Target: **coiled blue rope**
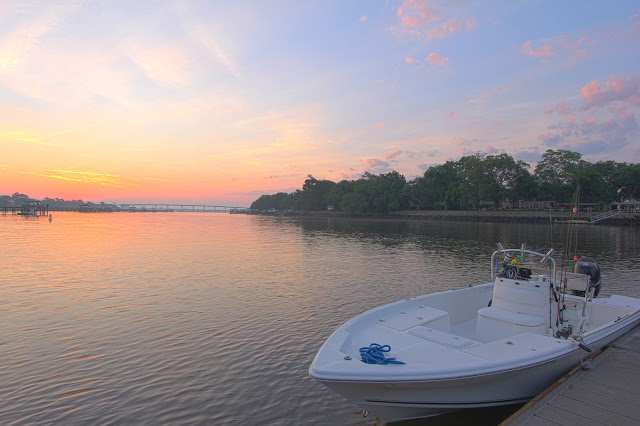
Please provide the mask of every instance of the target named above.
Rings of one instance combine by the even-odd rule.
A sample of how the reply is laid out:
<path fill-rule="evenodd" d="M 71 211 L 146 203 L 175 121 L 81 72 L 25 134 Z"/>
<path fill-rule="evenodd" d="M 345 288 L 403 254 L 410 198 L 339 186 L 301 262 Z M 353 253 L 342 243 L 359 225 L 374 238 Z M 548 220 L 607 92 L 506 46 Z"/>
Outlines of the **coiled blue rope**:
<path fill-rule="evenodd" d="M 361 361 L 369 364 L 380 364 L 384 365 L 389 364 L 405 364 L 404 362 L 398 361 L 393 358 L 386 358 L 384 354 L 386 352 L 390 352 L 391 348 L 390 345 L 380 345 L 376 343 L 372 343 L 369 347 L 363 347 L 359 349 L 361 357 Z"/>

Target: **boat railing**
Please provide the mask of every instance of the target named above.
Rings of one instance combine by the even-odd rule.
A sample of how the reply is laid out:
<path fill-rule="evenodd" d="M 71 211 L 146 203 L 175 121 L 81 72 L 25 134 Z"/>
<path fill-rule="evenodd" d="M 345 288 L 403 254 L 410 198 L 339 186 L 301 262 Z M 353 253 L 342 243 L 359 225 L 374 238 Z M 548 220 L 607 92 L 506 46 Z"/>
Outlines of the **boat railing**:
<path fill-rule="evenodd" d="M 533 255 L 541 258 L 540 263 L 544 264 L 549 260 L 552 264 L 552 272 L 551 281 L 555 286 L 556 280 L 556 263 L 552 256 L 553 250 L 552 248 L 546 255 L 541 253 L 521 248 L 519 249 L 507 249 L 501 248 L 492 254 L 491 263 L 491 280 L 494 282 L 498 272 L 500 261 L 497 256 L 502 255 L 504 257 L 509 254 L 517 255 L 518 254 L 522 255 L 527 254 Z"/>

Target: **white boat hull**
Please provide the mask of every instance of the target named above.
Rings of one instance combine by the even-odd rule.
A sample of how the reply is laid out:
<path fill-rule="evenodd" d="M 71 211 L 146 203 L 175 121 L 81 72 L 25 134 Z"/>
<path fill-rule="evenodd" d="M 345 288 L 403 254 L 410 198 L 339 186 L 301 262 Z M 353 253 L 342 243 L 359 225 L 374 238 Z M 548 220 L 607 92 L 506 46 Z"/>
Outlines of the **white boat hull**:
<path fill-rule="evenodd" d="M 479 375 L 473 375 L 444 379 L 412 381 L 407 380 L 386 382 L 352 381 L 332 381 L 320 380 L 324 385 L 348 399 L 360 407 L 387 421 L 396 421 L 435 416 L 464 409 L 509 405 L 527 402 L 540 393 L 589 355 L 586 351 L 577 348 L 566 354 L 543 363 L 520 368 Z M 609 334 L 590 344 L 593 350 L 601 349 L 639 324 L 640 317 L 628 322 L 624 326 L 609 330 Z"/>
<path fill-rule="evenodd" d="M 310 376 L 364 409 L 387 421 L 393 421 L 433 416 L 456 410 L 524 403 L 541 392 L 589 355 L 589 351 L 597 351 L 640 324 L 640 299 L 618 296 L 600 299 L 592 299 L 594 285 L 589 276 L 577 272 L 557 277 L 554 260 L 550 256 L 526 250 L 501 249 L 493 254 L 491 262 L 493 283 L 426 295 L 382 306 L 363 313 L 344 324 L 329 337 L 316 356 L 309 370 Z M 530 268 L 519 263 L 526 253 L 552 263 L 546 274 L 533 274 Z M 374 343 L 389 349 L 377 365 L 361 361 L 361 348 L 367 350 Z M 501 272 L 497 255 L 506 256 Z M 401 364 L 387 363 L 386 357 L 397 359 Z M 515 252 L 521 256 L 517 259 L 505 255 Z M 582 296 L 570 293 L 574 291 L 582 292 Z"/>

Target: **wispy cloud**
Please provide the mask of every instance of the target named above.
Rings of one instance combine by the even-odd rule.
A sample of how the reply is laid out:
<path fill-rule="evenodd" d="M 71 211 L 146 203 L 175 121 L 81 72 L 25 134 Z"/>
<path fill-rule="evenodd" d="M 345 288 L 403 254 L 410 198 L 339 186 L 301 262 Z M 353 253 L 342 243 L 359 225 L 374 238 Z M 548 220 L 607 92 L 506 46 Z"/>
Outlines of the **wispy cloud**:
<path fill-rule="evenodd" d="M 638 132 L 639 127 L 636 119 L 635 110 L 640 104 L 640 76 L 636 75 L 627 77 L 617 76 L 612 76 L 604 83 L 597 81 L 592 81 L 584 85 L 580 91 L 581 99 L 581 104 L 571 104 L 561 99 L 548 115 L 555 113 L 565 121 L 551 123 L 546 132 L 537 136 L 543 145 L 576 150 L 584 154 L 594 154 L 625 149 L 632 145 Z"/>
<path fill-rule="evenodd" d="M 391 171 L 391 166 L 388 162 L 378 159 L 369 158 L 363 160 L 366 170 L 367 171 L 374 174 L 380 174 L 387 173 Z"/>
<path fill-rule="evenodd" d="M 397 10 L 397 14 L 403 27 L 413 29 L 417 29 L 442 18 L 442 12 L 432 5 L 425 1 L 415 0 L 404 0 L 402 4 Z"/>
<path fill-rule="evenodd" d="M 459 19 L 449 19 L 448 21 L 441 24 L 440 26 L 433 28 L 428 32 L 427 37 L 428 39 L 435 38 L 444 38 L 449 36 L 456 32 L 464 30 L 472 30 L 478 27 L 478 22 L 474 19 L 470 19 L 466 21 L 463 21 Z"/>
<path fill-rule="evenodd" d="M 173 179 L 150 177 L 124 176 L 119 174 L 105 173 L 102 172 L 88 171 L 68 170 L 51 168 L 49 169 L 43 169 L 43 172 L 31 171 L 21 171 L 22 174 L 41 177 L 58 180 L 103 186 L 122 189 L 133 189 L 142 187 L 141 181 L 148 180 L 162 182 L 181 183 L 182 181 Z"/>
<path fill-rule="evenodd" d="M 177 43 L 173 42 L 164 44 L 148 46 L 137 43 L 131 44 L 127 49 L 128 56 L 144 73 L 150 79 L 161 86 L 170 88 L 184 86 L 191 82 L 191 73 L 188 65 L 188 61 L 183 51 L 184 47 Z"/>
<path fill-rule="evenodd" d="M 539 58 L 551 57 L 555 55 L 552 48 L 549 44 L 543 44 L 534 49 L 531 41 L 526 41 L 522 46 L 522 53 L 528 56 Z"/>
<path fill-rule="evenodd" d="M 431 52 L 424 61 L 428 62 L 428 63 L 440 66 L 444 66 L 449 64 L 449 58 L 443 56 L 437 53 L 433 52 Z"/>
<path fill-rule="evenodd" d="M 471 103 L 489 100 L 501 96 L 505 91 L 505 87 L 496 87 L 485 93 L 481 93 L 473 94 L 467 96 L 467 101 Z"/>
<path fill-rule="evenodd" d="M 192 36 L 201 46 L 203 46 L 207 52 L 221 64 L 225 67 L 227 71 L 235 77 L 239 77 L 238 69 L 228 50 L 224 49 L 220 42 L 211 34 L 209 30 L 203 27 L 199 27 L 190 32 Z"/>
<path fill-rule="evenodd" d="M 395 150 L 395 151 L 388 153 L 384 154 L 384 157 L 388 160 L 390 160 L 395 158 L 399 156 L 404 151 L 400 150 Z"/>
<path fill-rule="evenodd" d="M 421 0 L 405 0 L 397 10 L 396 14 L 398 17 L 400 25 L 403 30 L 415 35 L 429 39 L 438 39 L 447 37 L 457 32 L 472 30 L 478 28 L 478 23 L 475 18 L 458 16 L 462 8 L 449 4 L 441 4 L 435 5 L 434 2 Z"/>
<path fill-rule="evenodd" d="M 83 2 L 79 0 L 74 0 L 62 3 L 28 4 L 15 4 L 13 9 L 5 10 L 5 16 L 14 16 L 20 18 L 14 26 L 7 25 L 7 32 L 3 34 L 0 30 L 0 75 L 22 65 L 29 60 L 34 49 L 41 41 L 44 36 L 57 26 L 61 19 L 81 7 Z"/>
<path fill-rule="evenodd" d="M 585 85 L 581 90 L 581 94 L 584 100 L 584 108 L 588 109 L 592 107 L 603 107 L 608 105 L 613 102 L 621 102 L 636 106 L 640 106 L 640 75 L 636 75 L 631 77 L 613 76 L 603 85 L 597 80 L 592 81 Z"/>
<path fill-rule="evenodd" d="M 67 129 L 59 131 L 47 132 L 41 131 L 37 131 L 33 129 L 16 129 L 12 130 L 0 131 L 0 139 L 9 142 L 25 144 L 29 144 L 47 146 L 52 146 L 59 145 L 64 136 L 70 134 L 71 130 Z"/>

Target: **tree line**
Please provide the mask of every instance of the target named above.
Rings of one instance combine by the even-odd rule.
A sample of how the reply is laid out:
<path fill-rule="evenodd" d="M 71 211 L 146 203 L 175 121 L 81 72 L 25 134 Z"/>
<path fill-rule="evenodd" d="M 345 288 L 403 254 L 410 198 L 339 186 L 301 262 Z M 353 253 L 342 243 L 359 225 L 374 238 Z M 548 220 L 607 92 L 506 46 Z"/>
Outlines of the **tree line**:
<path fill-rule="evenodd" d="M 640 198 L 640 164 L 622 163 L 611 161 L 600 161 L 593 163 L 583 160 L 580 153 L 567 150 L 549 150 L 545 152 L 531 174 L 529 163 L 514 160 L 509 154 L 488 155 L 477 153 L 427 169 L 422 176 L 407 181 L 403 175 L 395 171 L 377 175 L 366 172 L 358 180 L 343 180 L 337 183 L 329 180 L 319 180 L 309 175 L 301 188 L 291 193 L 280 192 L 272 195 L 263 195 L 251 204 L 251 209 L 284 211 L 291 210 L 317 211 L 329 208 L 347 213 L 387 214 L 394 211 L 415 209 L 434 210 L 468 210 L 486 207 L 498 210 L 504 202 L 514 203 L 521 200 L 547 199 L 556 210 L 566 203 L 572 203 L 576 193 L 580 194 L 579 202 L 588 202 L 603 208 L 618 200 Z"/>
<path fill-rule="evenodd" d="M 48 205 L 50 210 L 71 210 L 76 209 L 80 206 L 93 203 L 86 203 L 81 200 L 67 200 L 56 198 L 45 197 L 44 199 L 40 200 L 41 205 Z M 31 198 L 28 195 L 16 192 L 11 195 L 0 195 L 0 208 L 5 207 L 13 207 L 18 208 L 27 200 Z"/>

